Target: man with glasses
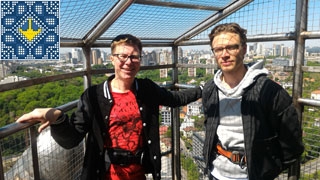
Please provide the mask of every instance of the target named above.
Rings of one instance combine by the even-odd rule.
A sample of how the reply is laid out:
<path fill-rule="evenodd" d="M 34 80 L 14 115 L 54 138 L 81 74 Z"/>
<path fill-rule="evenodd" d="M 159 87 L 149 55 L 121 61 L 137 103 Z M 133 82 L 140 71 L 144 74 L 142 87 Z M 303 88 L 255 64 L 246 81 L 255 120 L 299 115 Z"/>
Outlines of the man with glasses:
<path fill-rule="evenodd" d="M 211 81 L 204 86 L 202 98 L 205 116 L 205 121 L 206 137 L 204 145 L 204 158 L 210 174 L 210 179 L 229 180 L 270 180 L 275 178 L 285 169 L 289 167 L 292 163 L 297 162 L 304 149 L 302 142 L 302 133 L 300 124 L 296 110 L 288 93 L 279 85 L 275 82 L 267 78 L 268 72 L 263 66 L 263 62 L 259 61 L 251 66 L 245 65 L 243 61 L 247 50 L 247 45 L 246 30 L 242 28 L 236 23 L 228 23 L 216 26 L 209 35 L 212 51 L 217 63 L 220 68 Z"/>
<path fill-rule="evenodd" d="M 142 48 L 141 41 L 136 37 L 129 34 L 118 35 L 112 42 L 111 47 L 112 56 L 110 57 L 115 70 L 115 74 L 108 78 L 104 83 L 90 87 L 82 94 L 78 104 L 77 110 L 69 117 L 60 110 L 53 108 L 36 109 L 33 111 L 24 115 L 17 120 L 18 122 L 33 121 L 39 121 L 43 124 L 38 128 L 41 131 L 50 125 L 53 138 L 63 147 L 68 149 L 74 147 L 80 143 L 87 134 L 86 149 L 81 179 L 86 180 L 110 180 L 142 180 L 146 179 L 145 174 L 152 173 L 154 179 L 160 179 L 161 163 L 159 128 L 159 105 L 174 107 L 185 105 L 200 98 L 202 92 L 200 87 L 179 91 L 170 91 L 160 87 L 149 79 L 140 79 L 135 77 L 140 68 L 140 64 Z"/>

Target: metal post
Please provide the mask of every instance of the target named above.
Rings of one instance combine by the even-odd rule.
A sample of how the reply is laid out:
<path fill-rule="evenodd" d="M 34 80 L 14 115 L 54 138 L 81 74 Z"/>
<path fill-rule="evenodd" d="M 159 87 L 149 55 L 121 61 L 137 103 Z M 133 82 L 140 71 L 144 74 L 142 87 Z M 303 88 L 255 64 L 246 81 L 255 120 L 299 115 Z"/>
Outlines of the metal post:
<path fill-rule="evenodd" d="M 300 34 L 305 31 L 306 31 L 307 25 L 307 9 L 308 0 L 296 0 L 296 11 L 295 28 L 296 36 L 295 40 L 294 61 L 293 86 L 293 90 L 292 94 L 293 98 L 293 102 L 298 112 L 298 116 L 301 124 L 302 121 L 303 105 L 302 105 L 298 103 L 298 99 L 302 97 L 303 72 L 302 68 L 304 64 L 305 40 L 303 36 Z M 295 180 L 299 179 L 300 173 L 300 160 L 299 160 L 289 168 L 288 177 L 289 180 Z"/>
<path fill-rule="evenodd" d="M 36 180 L 40 180 L 40 171 L 38 158 L 37 143 L 37 130 L 36 126 L 33 126 L 29 128 L 30 137 L 31 145 L 32 160 L 33 164 L 34 179 Z"/>
<path fill-rule="evenodd" d="M 0 148 L 0 180 L 5 180 L 4 176 L 3 161 L 3 157 L 1 151 L 2 151 Z"/>
<path fill-rule="evenodd" d="M 86 75 L 84 77 L 84 89 L 86 89 L 91 86 L 91 47 L 87 46 L 83 47 L 82 48 L 83 52 L 85 56 L 86 61 L 83 65 L 86 70 Z"/>
<path fill-rule="evenodd" d="M 172 123 L 171 121 L 172 127 L 172 148 L 173 152 L 172 157 L 172 165 L 173 163 L 172 172 L 172 180 L 180 180 L 181 178 L 181 174 L 180 151 L 180 132 L 179 128 L 180 128 L 179 108 L 172 108 L 171 113 L 172 111 Z M 178 50 L 177 46 L 174 46 L 172 49 L 173 57 L 173 61 L 175 65 L 175 66 L 173 69 L 173 84 L 176 84 L 178 81 L 178 69 L 176 66 L 176 65 L 178 62 Z"/>

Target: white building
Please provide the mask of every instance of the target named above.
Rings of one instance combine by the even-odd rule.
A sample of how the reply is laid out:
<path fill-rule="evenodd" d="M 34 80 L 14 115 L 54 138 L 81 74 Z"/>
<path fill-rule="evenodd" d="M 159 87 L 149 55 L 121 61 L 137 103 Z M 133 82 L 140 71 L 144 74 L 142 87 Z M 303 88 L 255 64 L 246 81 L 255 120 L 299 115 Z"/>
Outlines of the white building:
<path fill-rule="evenodd" d="M 188 137 L 192 136 L 193 131 L 191 130 L 191 131 L 189 130 L 195 128 L 194 127 L 194 121 L 196 121 L 189 116 L 185 116 L 184 120 L 183 121 L 180 126 L 180 132 L 184 133 L 183 134 L 183 136 Z"/>
<path fill-rule="evenodd" d="M 161 108 L 160 106 L 161 120 L 162 124 L 167 125 L 171 125 L 171 111 L 170 107 L 162 106 Z"/>
<path fill-rule="evenodd" d="M 195 116 L 199 116 L 201 114 L 202 104 L 201 102 L 197 101 L 190 103 L 187 105 L 187 115 Z"/>
<path fill-rule="evenodd" d="M 26 77 L 12 76 L 7 76 L 9 77 L 5 77 L 2 81 L 1 79 L 0 84 L 4 84 L 16 82 L 25 80 L 30 79 Z"/>
<path fill-rule="evenodd" d="M 320 100 L 320 90 L 314 90 L 316 91 L 312 91 L 311 94 L 311 99 Z"/>

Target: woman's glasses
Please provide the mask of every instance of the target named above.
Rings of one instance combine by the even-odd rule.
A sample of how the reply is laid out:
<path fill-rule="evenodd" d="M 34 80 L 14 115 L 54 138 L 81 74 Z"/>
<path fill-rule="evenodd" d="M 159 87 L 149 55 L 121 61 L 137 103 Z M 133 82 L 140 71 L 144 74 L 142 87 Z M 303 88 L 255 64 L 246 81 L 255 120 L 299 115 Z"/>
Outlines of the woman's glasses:
<path fill-rule="evenodd" d="M 114 54 L 112 55 L 117 57 L 119 61 L 124 63 L 125 62 L 129 59 L 132 60 L 130 61 L 136 63 L 140 62 L 141 56 L 139 55 L 130 55 L 130 56 L 126 54 Z"/>

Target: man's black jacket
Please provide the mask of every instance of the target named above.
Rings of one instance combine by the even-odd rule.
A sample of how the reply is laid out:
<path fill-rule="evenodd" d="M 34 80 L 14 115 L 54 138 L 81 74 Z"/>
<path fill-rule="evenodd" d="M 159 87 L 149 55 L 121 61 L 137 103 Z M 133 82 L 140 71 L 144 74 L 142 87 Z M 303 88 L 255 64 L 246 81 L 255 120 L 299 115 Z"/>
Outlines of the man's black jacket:
<path fill-rule="evenodd" d="M 245 146 L 245 150 L 247 162 L 248 176 L 250 180 L 271 180 L 278 176 L 278 174 L 298 159 L 304 150 L 302 139 L 302 131 L 296 110 L 292 103 L 292 99 L 286 91 L 278 84 L 264 76 L 259 76 L 255 83 L 248 87 L 242 96 L 241 103 L 241 109 Z M 206 134 L 204 148 L 204 156 L 208 169 L 212 170 L 212 163 L 216 156 L 216 145 L 218 140 L 216 132 L 219 122 L 219 104 L 218 89 L 213 80 L 204 85 L 202 99 L 203 103 L 204 113 L 206 117 L 205 122 Z"/>

